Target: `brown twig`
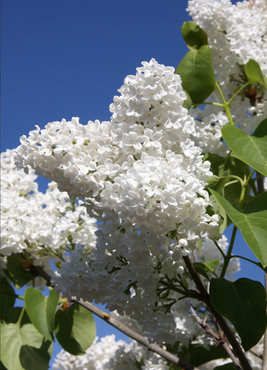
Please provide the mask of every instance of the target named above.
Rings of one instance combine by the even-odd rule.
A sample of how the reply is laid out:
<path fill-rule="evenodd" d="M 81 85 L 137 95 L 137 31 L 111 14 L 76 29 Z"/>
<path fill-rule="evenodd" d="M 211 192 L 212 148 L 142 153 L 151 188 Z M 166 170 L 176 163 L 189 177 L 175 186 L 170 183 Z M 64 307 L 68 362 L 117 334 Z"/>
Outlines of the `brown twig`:
<path fill-rule="evenodd" d="M 96 315 L 126 335 L 139 343 L 143 345 L 151 351 L 159 355 L 165 359 L 169 362 L 181 367 L 185 370 L 199 370 L 198 368 L 188 363 L 169 352 L 165 350 L 155 343 L 149 343 L 147 338 L 137 333 L 111 316 L 107 313 L 103 311 L 96 306 L 91 303 L 82 300 L 78 300 L 77 301 L 75 297 L 71 297 L 71 302 L 75 302 L 79 304 L 89 310 Z M 50 286 L 52 286 L 51 281 L 51 277 L 45 272 L 41 266 L 37 266 L 31 265 L 30 268 L 31 271 L 42 277 L 47 281 Z"/>
<path fill-rule="evenodd" d="M 201 327 L 205 330 L 207 334 L 213 338 L 217 343 L 221 347 L 224 342 L 223 340 L 222 342 L 221 336 L 214 332 L 214 331 L 206 322 L 206 320 L 202 320 L 196 313 L 196 312 L 192 306 L 191 305 L 190 309 L 192 313 L 192 317 L 193 315 Z"/>
<path fill-rule="evenodd" d="M 83 300 L 78 300 L 74 297 L 72 297 L 71 302 L 75 302 L 86 308 L 111 325 L 134 340 L 143 345 L 151 351 L 159 355 L 163 358 L 169 362 L 181 367 L 185 370 L 199 370 L 198 368 L 188 363 L 169 352 L 165 350 L 155 343 L 149 343 L 147 338 L 137 333 L 105 312 L 100 309 L 93 304 L 88 302 L 84 302 Z"/>
<path fill-rule="evenodd" d="M 242 366 L 243 370 L 252 370 L 252 369 L 245 355 L 243 350 L 237 341 L 233 333 L 226 322 L 224 318 L 218 313 L 214 309 L 211 303 L 209 294 L 207 293 L 206 289 L 201 280 L 193 265 L 189 256 L 183 257 L 188 270 L 200 293 L 201 293 L 203 302 L 207 305 L 212 314 L 216 319 L 218 323 L 232 347 Z"/>
<path fill-rule="evenodd" d="M 258 354 L 252 350 L 249 350 L 250 353 L 256 357 L 262 360 L 263 359 L 263 355 L 262 354 Z"/>
<path fill-rule="evenodd" d="M 228 355 L 231 359 L 237 370 L 242 370 L 239 362 L 236 358 L 226 342 L 222 339 L 220 335 L 214 332 L 214 331 L 206 322 L 206 321 L 201 319 L 196 313 L 192 306 L 190 308 L 193 315 L 199 324 L 206 332 L 206 333 L 214 339 L 218 346 L 220 346 L 224 348 Z"/>
<path fill-rule="evenodd" d="M 33 272 L 46 280 L 49 285 L 52 286 L 51 281 L 51 276 L 44 271 L 42 266 L 36 266 L 32 264 L 29 266 L 29 270 L 32 272 Z"/>

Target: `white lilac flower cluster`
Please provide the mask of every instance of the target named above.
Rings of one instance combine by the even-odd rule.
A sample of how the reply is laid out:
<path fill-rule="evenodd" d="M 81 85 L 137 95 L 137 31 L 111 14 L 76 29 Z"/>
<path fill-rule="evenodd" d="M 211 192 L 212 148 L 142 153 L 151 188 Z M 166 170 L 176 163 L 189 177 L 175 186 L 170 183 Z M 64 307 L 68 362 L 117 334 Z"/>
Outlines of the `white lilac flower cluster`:
<path fill-rule="evenodd" d="M 88 214 L 83 206 L 71 203 L 66 192 L 60 192 L 57 187 L 57 183 L 50 183 L 45 194 L 38 191 L 37 177 L 31 168 L 27 174 L 22 170 L 17 169 L 14 162 L 15 150 L 9 150 L 1 154 L 1 245 L 0 252 L 2 268 L 5 269 L 6 265 L 7 257 L 15 253 L 23 253 L 31 259 L 34 265 L 40 265 L 45 267 L 45 271 L 50 274 L 54 273 L 49 262 L 52 258 L 55 262 L 64 258 L 64 254 L 73 249 L 73 245 L 80 244 L 88 251 L 95 245 L 96 238 L 95 234 L 96 228 L 94 220 L 89 218 Z M 36 278 L 35 284 L 42 288 L 46 282 L 41 278 Z"/>
<path fill-rule="evenodd" d="M 267 5 L 266 0 L 247 1 L 239 2 L 235 5 L 228 0 L 190 0 L 188 4 L 188 10 L 194 21 L 207 33 L 215 74 L 224 95 L 228 100 L 243 83 L 242 78 L 243 72 L 241 66 L 245 65 L 250 59 L 256 60 L 262 69 L 263 75 L 267 76 Z M 227 153 L 227 147 L 223 144 L 220 130 L 223 125 L 229 122 L 226 114 L 214 106 L 208 105 L 204 110 L 198 109 L 191 109 L 190 114 L 196 118 L 196 144 L 200 146 L 204 152 L 209 152 L 223 156 Z M 237 96 L 231 104 L 231 113 L 235 123 L 247 134 L 251 133 L 263 119 L 267 117 L 267 100 L 265 95 L 252 86 L 246 89 L 242 96 Z M 208 100 L 221 103 L 220 95 L 216 91 Z"/>
<path fill-rule="evenodd" d="M 101 370 L 105 369 L 112 370 L 132 370 L 136 369 L 149 370 L 153 369 L 162 370 L 168 370 L 169 366 L 157 355 L 149 351 L 144 347 L 134 342 L 127 343 L 121 340 L 116 341 L 114 335 L 110 335 L 102 338 L 99 342 L 97 337 L 92 345 L 92 346 L 88 348 L 85 355 L 81 356 L 73 356 L 63 350 L 58 354 L 52 366 L 52 370 Z"/>
<path fill-rule="evenodd" d="M 111 311 L 116 310 L 121 314 L 126 313 L 137 320 L 151 339 L 162 334 L 161 341 L 174 340 L 173 333 L 177 334 L 174 315 L 166 306 L 168 300 L 158 303 L 159 291 L 163 287 L 161 279 L 174 279 L 183 269 L 182 256 L 196 248 L 196 242 L 207 235 L 211 238 L 218 237 L 218 215 L 210 216 L 205 209 L 210 205 L 208 193 L 204 190 L 205 180 L 210 176 L 209 163 L 202 161 L 201 149 L 189 138 L 194 134 L 194 121 L 182 105 L 186 97 L 182 89 L 180 77 L 174 73 L 174 68 L 160 65 L 153 58 L 149 63 L 144 61 L 135 76 L 128 76 L 110 108 L 112 113 L 111 122 L 90 121 L 83 127 L 75 117 L 71 122 L 64 121 L 50 123 L 41 131 L 39 127 L 27 137 L 21 137 L 21 145 L 17 150 L 17 161 L 21 167 L 34 167 L 37 172 L 57 182 L 61 191 L 67 191 L 72 198 L 85 199 L 88 214 L 98 220 L 97 244 L 87 255 L 81 247 L 72 252 L 54 282 L 56 289 L 66 295 L 106 304 Z M 167 333 L 172 338 L 165 338 L 163 333 Z"/>
<path fill-rule="evenodd" d="M 169 367 L 166 362 L 157 355 L 149 351 L 135 342 L 127 343 L 121 340 L 116 341 L 114 335 L 110 335 L 102 338 L 99 342 L 97 337 L 92 345 L 92 346 L 87 349 L 85 355 L 81 356 L 74 356 L 62 350 L 57 356 L 52 366 L 52 370 L 100 370 L 104 369 L 111 370 L 141 370 L 169 370 Z M 250 352 L 246 354 L 251 363 L 253 370 L 260 370 L 262 361 L 260 358 L 264 346 L 260 343 L 253 348 L 253 352 L 260 356 L 256 356 Z M 229 363 L 229 359 L 218 359 L 209 362 L 198 367 L 201 370 L 213 370 L 217 366 Z"/>
<path fill-rule="evenodd" d="M 263 74 L 267 76 L 267 7 L 266 0 L 247 1 L 237 2 L 237 4 L 232 4 L 230 0 L 189 0 L 188 7 L 189 14 L 193 19 L 208 35 L 208 39 L 218 80 L 221 84 L 229 82 L 229 73 L 239 73 L 237 64 L 245 65 L 251 59 L 256 60 L 261 66 Z"/>
<path fill-rule="evenodd" d="M 194 288 L 194 284 L 185 271 L 178 251 L 171 251 L 166 248 L 161 247 L 155 235 L 147 233 L 145 229 L 135 234 L 124 231 L 122 239 L 120 232 L 109 218 L 109 229 L 105 229 L 109 237 L 109 241 L 102 230 L 97 231 L 98 238 L 96 248 L 92 249 L 91 253 L 83 256 L 81 250 L 73 251 L 63 266 L 58 277 L 53 279 L 56 289 L 63 292 L 64 297 L 74 295 L 85 300 L 103 304 L 112 312 L 117 312 L 117 319 L 132 327 L 137 331 L 147 336 L 151 340 L 161 343 L 173 343 L 179 341 L 185 346 L 195 337 L 201 338 L 205 341 L 203 332 L 194 318 L 189 316 L 190 300 L 186 299 L 180 300 L 183 294 L 167 288 L 172 284 L 178 287 L 181 280 L 186 279 L 189 290 Z M 201 256 L 195 255 L 198 261 L 205 262 L 211 258 L 219 260 L 216 272 L 220 273 L 223 263 L 222 255 L 211 240 L 204 239 L 201 250 Z M 239 261 L 236 259 L 231 262 L 227 271 L 229 278 L 239 270 Z M 221 249 L 225 252 L 228 246 L 227 240 L 224 236 L 218 242 Z M 194 302 L 194 308 L 199 311 L 200 316 L 206 312 L 201 312 L 202 302 Z M 209 341 L 204 343 L 209 346 Z"/>
<path fill-rule="evenodd" d="M 86 199 L 90 209 L 106 215 L 114 214 L 125 222 L 133 225 L 151 227 L 161 236 L 169 232 L 176 233 L 177 245 L 180 239 L 193 243 L 217 226 L 218 216 L 211 217 L 205 212 L 209 202 L 208 194 L 204 189 L 206 179 L 213 174 L 209 171 L 210 163 L 202 161 L 201 151 L 189 137 L 194 134 L 194 121 L 182 106 L 186 97 L 182 89 L 180 77 L 174 73 L 174 68 L 162 66 L 153 59 L 148 63 L 143 61 L 143 67 L 137 69 L 137 76 L 128 76 L 120 90 L 121 96 L 115 98 L 110 108 L 113 113 L 110 122 L 89 121 L 87 125 L 81 125 L 76 117 L 70 122 L 63 121 L 50 123 L 41 131 L 39 127 L 30 133 L 29 137 L 23 136 L 21 140 L 22 145 L 17 148 L 18 156 L 17 161 L 21 167 L 33 166 L 36 172 L 57 182 L 61 191 L 67 191 L 72 198 Z"/>

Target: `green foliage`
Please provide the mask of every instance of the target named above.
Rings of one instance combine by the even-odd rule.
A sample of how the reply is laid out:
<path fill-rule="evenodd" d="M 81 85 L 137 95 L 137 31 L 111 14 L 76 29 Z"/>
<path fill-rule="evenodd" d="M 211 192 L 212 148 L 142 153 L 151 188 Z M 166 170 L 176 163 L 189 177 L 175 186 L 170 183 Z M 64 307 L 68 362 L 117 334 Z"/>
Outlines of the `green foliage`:
<path fill-rule="evenodd" d="M 204 264 L 200 262 L 194 262 L 193 264 L 194 268 L 196 271 L 196 272 L 200 274 L 209 280 L 208 274 L 207 273 L 207 269 L 206 269 Z"/>
<path fill-rule="evenodd" d="M 8 370 L 3 364 L 1 360 L 0 362 L 0 369 L 3 370 Z"/>
<path fill-rule="evenodd" d="M 1 279 L 0 288 L 0 317 L 1 319 L 5 319 L 8 309 L 13 307 L 16 299 L 14 290 L 11 285 L 7 282 L 6 278 L 2 277 Z"/>
<path fill-rule="evenodd" d="M 36 289 L 32 288 L 28 288 L 25 293 L 25 304 L 27 312 L 31 320 L 36 329 L 47 339 L 51 341 L 54 341 L 53 334 L 54 324 L 54 320 L 56 309 L 58 303 L 59 295 L 55 293 L 54 289 L 50 289 L 50 294 L 48 297 L 44 297 L 40 291 Z"/>
<path fill-rule="evenodd" d="M 94 339 L 96 334 L 95 323 L 92 314 L 86 309 L 80 305 L 74 302 L 67 310 L 58 310 L 56 314 L 55 323 L 55 334 L 59 343 L 65 350 L 74 355 L 80 355 L 84 354 L 86 349 L 90 347 Z"/>
<path fill-rule="evenodd" d="M 265 81 L 260 66 L 255 60 L 251 59 L 246 63 L 245 68 L 245 72 L 248 79 L 250 83 L 255 83 L 257 82 L 265 85 Z"/>
<path fill-rule="evenodd" d="M 214 272 L 216 268 L 219 263 L 219 260 L 211 260 L 204 263 L 198 262 L 194 262 L 193 264 L 196 271 L 208 279 L 209 279 L 207 273 L 212 273 Z"/>
<path fill-rule="evenodd" d="M 210 272 L 214 272 L 216 268 L 219 263 L 219 260 L 217 259 L 213 260 L 211 260 L 204 263 L 206 269 Z"/>
<path fill-rule="evenodd" d="M 224 279 L 212 279 L 210 285 L 210 295 L 212 304 L 216 311 L 231 321 L 241 338 L 243 347 L 247 351 L 258 343 L 265 331 L 266 327 L 266 295 L 265 290 L 261 283 L 259 282 L 244 278 L 241 278 L 234 282 L 231 282 Z"/>
<path fill-rule="evenodd" d="M 242 130 L 232 125 L 228 124 L 222 127 L 222 134 L 225 141 L 230 148 L 233 152 L 232 155 L 237 158 L 241 160 L 258 171 L 259 172 L 267 177 L 267 119 L 263 120 L 255 131 L 253 135 L 249 136 L 245 135 Z"/>
<path fill-rule="evenodd" d="M 228 356 L 227 355 L 223 348 L 214 346 L 210 346 L 209 348 L 206 348 L 198 344 L 191 344 L 187 347 L 183 347 L 181 351 L 179 351 L 178 356 L 189 363 L 194 366 L 199 366 L 205 364 L 206 362 L 221 358 L 225 358 Z M 175 365 L 171 365 L 169 370 L 181 369 L 181 368 Z"/>
<path fill-rule="evenodd" d="M 224 158 L 217 155 L 211 154 L 205 155 L 205 159 L 211 161 L 211 169 L 214 174 L 208 181 L 207 187 L 209 191 L 214 190 L 225 198 L 235 209 L 239 209 L 240 199 L 241 194 L 242 190 L 241 182 L 250 175 L 250 169 L 248 165 L 238 159 L 233 157 L 229 155 Z M 220 226 L 220 233 L 223 233 L 226 227 L 232 223 L 232 220 L 219 202 L 219 213 L 222 218 L 223 222 Z M 249 183 L 246 187 L 243 200 L 243 204 L 246 205 L 251 199 L 251 184 Z M 211 196 L 211 200 L 214 198 Z M 241 181 L 237 180 L 240 179 Z"/>
<path fill-rule="evenodd" d="M 7 269 L 4 270 L 9 279 L 11 280 L 15 287 L 19 289 L 25 285 L 31 280 L 38 276 L 34 273 L 29 271 L 26 271 L 23 265 L 25 261 L 23 258 L 22 254 L 18 253 L 17 254 L 13 254 L 7 257 Z"/>
<path fill-rule="evenodd" d="M 54 331 L 59 342 L 65 350 L 75 355 L 80 354 L 84 354 L 86 349 L 91 345 L 96 335 L 95 324 L 92 314 L 88 310 L 77 304 L 74 304 L 63 310 L 56 311 L 59 300 L 59 295 L 51 288 L 49 297 L 44 297 L 40 291 L 34 288 L 28 288 L 25 293 L 25 308 L 13 307 L 15 300 L 15 296 L 5 294 L 8 292 L 13 293 L 13 289 L 3 277 L 1 286 L 3 298 L 2 304 L 4 309 L 2 313 L 1 332 L 1 346 L 3 354 L 1 360 L 3 364 L 3 368 L 21 370 L 31 370 L 37 368 L 43 370 L 48 369 L 48 364 L 51 356 L 53 336 Z M 55 322 L 55 331 L 54 328 L 54 320 Z"/>
<path fill-rule="evenodd" d="M 185 89 L 184 91 L 187 97 L 183 104 L 183 107 L 189 110 L 193 105 L 193 103 L 187 91 Z"/>
<path fill-rule="evenodd" d="M 205 156 L 205 159 L 211 162 L 211 169 L 214 174 L 208 181 L 208 188 L 212 189 L 223 195 L 232 205 L 234 207 L 238 210 L 239 204 L 239 200 L 241 193 L 242 187 L 240 182 L 237 178 L 243 179 L 248 177 L 251 172 L 249 166 L 240 160 L 229 155 L 224 158 L 217 155 L 209 154 Z M 251 188 L 249 184 L 246 189 L 244 203 L 247 203 L 250 199 Z"/>
<path fill-rule="evenodd" d="M 17 314 L 9 316 L 15 318 L 19 312 L 20 315 L 17 321 L 13 322 L 1 322 L 1 360 L 5 367 L 10 370 L 12 369 L 21 370 L 28 370 L 37 369 L 44 370 L 48 369 L 48 364 L 50 359 L 52 348 L 52 343 L 44 339 L 44 338 L 35 328 L 31 323 L 29 318 L 22 308 L 17 308 L 16 313 Z"/>
<path fill-rule="evenodd" d="M 208 44 L 208 39 L 207 35 L 204 30 L 201 29 L 197 24 L 192 21 L 188 21 L 183 23 L 181 30 L 183 38 L 187 45 L 190 49 L 198 49 L 202 46 Z"/>
<path fill-rule="evenodd" d="M 42 344 L 41 348 L 35 348 L 31 346 L 27 345 L 23 345 L 20 354 L 20 361 L 23 368 L 27 370 L 38 369 L 42 370 L 46 370 L 48 369 L 48 365 L 51 355 L 52 354 L 48 352 L 50 343 L 51 342 L 47 341 Z"/>
<path fill-rule="evenodd" d="M 181 76 L 183 89 L 187 91 L 194 105 L 203 103 L 206 98 L 215 90 L 216 82 L 212 62 L 211 56 L 210 49 L 208 45 L 202 45 L 199 49 L 195 50 L 190 50 L 181 61 L 177 68 L 175 72 Z"/>
<path fill-rule="evenodd" d="M 1 347 L 2 351 L 1 368 L 11 370 L 46 370 L 50 360 L 54 335 L 65 350 L 73 355 L 83 355 L 93 342 L 96 334 L 95 322 L 90 311 L 76 303 L 63 305 L 65 301 L 51 287 L 49 296 L 44 297 L 40 291 L 34 288 L 27 288 L 25 295 L 25 308 L 14 307 L 16 297 L 13 288 L 6 278 L 1 278 Z M 241 232 L 246 242 L 259 260 L 259 265 L 267 270 L 267 229 L 266 225 L 267 215 L 267 192 L 252 197 L 252 192 L 258 194 L 250 168 L 267 177 L 267 118 L 259 124 L 253 135 L 245 135 L 242 130 L 232 124 L 225 125 L 222 129 L 223 140 L 232 151 L 225 158 L 215 154 L 206 153 L 204 159 L 210 161 L 213 175 L 207 182 L 207 188 L 211 194 L 211 203 L 216 200 L 223 222 L 219 229 L 221 233 L 232 221 Z M 261 283 L 243 278 L 233 282 L 221 278 L 210 278 L 211 274 L 216 277 L 216 269 L 220 261 L 216 259 L 205 262 L 193 262 L 196 272 L 210 281 L 210 297 L 214 309 L 232 323 L 240 337 L 245 350 L 249 350 L 260 340 L 266 328 L 266 293 Z M 183 24 L 181 32 L 189 50 L 178 66 L 175 72 L 181 76 L 182 85 L 187 97 L 182 106 L 188 109 L 203 103 L 217 87 L 207 35 L 195 22 L 189 21 Z M 255 90 L 259 102 L 267 86 L 267 77 L 263 76 L 260 66 L 256 61 L 250 59 L 246 65 L 239 66 L 241 71 L 240 80 L 245 83 L 234 92 L 231 99 L 227 102 L 218 84 L 217 86 L 223 103 L 213 103 L 220 109 L 224 109 L 231 124 L 230 104 L 238 93 L 244 98 L 249 96 L 252 106 L 254 103 L 251 91 Z M 211 360 L 228 357 L 224 349 L 216 346 L 205 349 L 201 345 L 191 344 L 181 350 L 180 344 L 176 346 L 167 346 L 169 350 L 194 366 L 200 366 Z M 31 269 L 31 261 L 24 258 L 23 254 L 13 254 L 7 257 L 7 267 L 4 272 L 17 289 L 22 287 L 38 276 Z M 190 293 L 188 281 L 180 276 L 179 283 L 183 291 Z M 235 369 L 233 362 L 217 367 L 213 370 L 230 370 Z M 204 302 L 203 294 L 192 290 L 192 300 L 196 298 Z M 224 258 L 225 264 L 221 275 L 223 276 L 230 258 L 230 252 Z M 216 211 L 210 206 L 207 212 L 212 215 Z M 175 365 L 171 365 L 170 370 L 181 369 Z M 197 245 L 201 256 L 201 240 Z M 57 261 L 57 267 L 61 268 L 61 263 Z M 76 248 L 70 239 L 71 246 Z M 248 85 L 250 90 L 244 90 Z M 167 297 L 170 289 L 168 285 Z"/>
<path fill-rule="evenodd" d="M 264 268 L 267 266 L 267 250 L 266 246 L 267 234 L 266 222 L 267 216 L 267 191 L 255 197 L 244 207 L 243 212 L 236 210 L 228 201 L 215 191 L 211 190 L 212 193 L 218 202 L 224 209 L 227 214 L 236 226 L 241 232 L 245 240 L 250 248 L 262 264 Z"/>

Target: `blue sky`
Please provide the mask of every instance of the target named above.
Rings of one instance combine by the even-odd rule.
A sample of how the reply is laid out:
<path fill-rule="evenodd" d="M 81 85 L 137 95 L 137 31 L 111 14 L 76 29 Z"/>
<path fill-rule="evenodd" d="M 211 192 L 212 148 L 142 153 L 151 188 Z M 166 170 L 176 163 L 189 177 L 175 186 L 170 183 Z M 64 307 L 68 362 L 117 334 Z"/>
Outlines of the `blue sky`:
<path fill-rule="evenodd" d="M 169 0 L 165 1 L 153 0 L 97 0 L 2 0 L 1 8 L 2 36 L 2 76 L 1 151 L 19 146 L 19 137 L 34 129 L 36 124 L 43 128 L 47 122 L 65 119 L 69 120 L 74 116 L 80 117 L 80 122 L 86 124 L 88 120 L 110 120 L 109 106 L 127 74 L 135 74 L 135 69 L 140 66 L 142 61 L 149 61 L 153 56 L 159 63 L 176 67 L 188 49 L 182 39 L 180 31 L 183 22 L 189 20 L 186 10 L 187 1 Z M 258 268 L 242 262 L 242 271 L 237 277 L 245 276 L 263 281 L 263 275 Z M 238 246 L 233 252 L 253 258 L 253 254 L 239 236 Z M 113 328 L 98 320 L 97 325 L 98 335 L 103 336 L 114 332 Z M 56 345 L 54 355 L 59 349 Z"/>

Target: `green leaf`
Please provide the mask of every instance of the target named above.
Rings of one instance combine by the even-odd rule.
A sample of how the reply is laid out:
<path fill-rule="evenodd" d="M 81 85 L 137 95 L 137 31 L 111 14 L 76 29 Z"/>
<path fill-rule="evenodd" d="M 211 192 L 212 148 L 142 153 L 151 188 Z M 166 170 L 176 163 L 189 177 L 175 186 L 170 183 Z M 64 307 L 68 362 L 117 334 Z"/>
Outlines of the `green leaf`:
<path fill-rule="evenodd" d="M 193 265 L 196 271 L 203 276 L 209 280 L 210 279 L 207 273 L 213 273 L 217 266 L 219 262 L 219 260 L 212 260 L 204 263 L 200 262 L 194 262 Z"/>
<path fill-rule="evenodd" d="M 206 268 L 204 264 L 200 262 L 194 262 L 193 265 L 196 271 L 197 272 L 209 280 L 209 277 L 207 273 Z"/>
<path fill-rule="evenodd" d="M 22 367 L 28 370 L 36 369 L 41 370 L 47 370 L 48 368 L 51 355 L 52 351 L 52 346 L 50 341 L 46 341 L 42 344 L 41 348 L 35 348 L 32 346 L 27 345 L 23 345 L 21 348 L 20 355 L 20 360 Z"/>
<path fill-rule="evenodd" d="M 249 82 L 254 83 L 258 82 L 259 83 L 265 84 L 264 76 L 263 75 L 260 66 L 255 60 L 251 59 L 246 63 L 245 68 L 245 72 Z"/>
<path fill-rule="evenodd" d="M 0 369 L 3 370 L 8 370 L 3 364 L 0 360 Z"/>
<path fill-rule="evenodd" d="M 4 321 L 7 323 L 16 323 L 19 319 L 19 317 L 21 313 L 21 307 L 11 307 L 13 308 L 9 308 L 6 312 L 5 319 Z"/>
<path fill-rule="evenodd" d="M 258 171 L 259 172 L 267 177 L 267 119 L 263 120 L 255 131 L 253 135 L 249 136 L 245 135 L 242 130 L 230 124 L 227 124 L 222 127 L 222 132 L 223 138 L 227 144 L 233 152 L 232 155 L 237 158 L 241 160 Z"/>
<path fill-rule="evenodd" d="M 204 263 L 204 264 L 206 268 L 209 272 L 214 272 L 216 268 L 220 261 L 216 259 L 217 260 L 211 260 Z"/>
<path fill-rule="evenodd" d="M 237 176 L 243 180 L 244 176 L 248 177 L 251 171 L 248 165 L 236 158 L 229 156 L 225 164 L 225 168 L 229 174 L 229 175 L 233 175 Z M 242 187 L 239 181 L 234 182 L 234 178 L 229 178 L 228 181 L 232 182 L 231 184 L 227 183 L 227 186 L 224 186 L 222 193 L 226 199 L 230 202 L 232 206 L 238 209 L 239 205 L 239 201 L 242 189 Z M 251 187 L 252 186 L 248 185 L 245 192 L 243 205 L 246 204 L 250 199 Z"/>
<path fill-rule="evenodd" d="M 10 284 L 8 282 L 5 277 L 2 277 L 1 280 L 0 286 L 0 290 L 1 294 L 0 295 L 0 318 L 4 320 L 5 320 L 7 311 L 10 308 L 14 306 L 15 302 L 16 299 L 14 290 Z"/>
<path fill-rule="evenodd" d="M 59 297 L 59 294 L 55 293 L 54 289 L 50 289 L 50 294 L 48 297 L 44 297 L 40 291 L 34 288 L 28 288 L 25 293 L 25 304 L 27 312 L 33 324 L 38 331 L 46 338 L 50 341 L 54 341 L 53 337 L 54 323 L 55 313 Z"/>
<path fill-rule="evenodd" d="M 204 30 L 201 29 L 197 24 L 192 21 L 188 21 L 183 23 L 181 31 L 184 39 L 187 45 L 190 49 L 198 49 L 202 46 L 208 44 L 208 39 L 207 35 Z"/>
<path fill-rule="evenodd" d="M 58 310 L 56 314 L 55 325 L 55 329 L 54 331 L 60 345 L 68 352 L 74 355 L 80 355 L 84 354 L 86 349 L 90 347 L 94 340 L 96 334 L 95 323 L 92 315 L 90 311 L 75 302 L 64 311 Z"/>
<path fill-rule="evenodd" d="M 220 178 L 223 174 L 224 170 L 225 157 L 222 157 L 216 154 L 208 153 L 207 152 L 204 156 L 203 161 L 209 161 L 211 164 L 211 170 L 213 174 L 219 176 Z"/>
<path fill-rule="evenodd" d="M 188 98 L 184 101 L 183 106 L 185 108 L 188 110 L 193 106 L 193 103 L 190 97 L 190 96 L 186 90 L 184 90 L 185 93 L 187 97 Z"/>
<path fill-rule="evenodd" d="M 219 279 L 211 279 L 210 288 L 210 294 L 212 305 L 216 311 L 231 321 L 238 333 L 241 339 L 243 347 L 247 351 L 258 343 L 265 331 L 267 322 L 266 313 L 266 295 L 264 287 L 260 282 L 251 280 L 246 278 L 241 278 L 234 282 L 231 282 L 221 278 Z"/>
<path fill-rule="evenodd" d="M 184 57 L 178 66 L 175 72 L 181 76 L 183 89 L 187 91 L 191 99 L 194 104 L 199 104 L 203 103 L 206 98 L 215 90 L 216 82 L 212 62 L 210 50 L 208 45 L 203 45 L 197 50 L 190 50 Z"/>
<path fill-rule="evenodd" d="M 51 342 L 47 343 L 42 336 L 29 321 L 29 318 L 24 313 L 23 320 L 15 323 L 1 323 L 1 361 L 7 369 L 26 370 L 38 369 L 47 370 L 51 351 Z M 29 349 L 35 353 L 35 356 L 29 361 L 22 361 L 29 355 Z M 19 308 L 21 313 L 22 309 L 23 308 Z"/>
<path fill-rule="evenodd" d="M 6 274 L 10 279 L 16 288 L 20 288 L 27 284 L 28 282 L 38 276 L 37 275 L 37 274 L 25 270 L 23 267 L 24 260 L 22 255 L 18 253 L 19 254 L 13 254 L 7 258 L 8 262 L 7 263 L 7 268 L 5 271 Z"/>
<path fill-rule="evenodd" d="M 244 213 L 237 210 L 224 198 L 214 190 L 210 189 L 211 192 L 214 196 L 220 205 L 223 207 L 227 214 L 236 226 L 241 232 L 245 240 L 250 248 L 262 264 L 264 268 L 267 266 L 267 247 L 266 249 L 267 231 L 266 223 L 267 215 L 267 191 L 255 197 L 246 205 L 244 209 Z"/>
<path fill-rule="evenodd" d="M 238 159 L 233 157 L 229 155 L 227 157 L 223 158 L 219 156 L 210 154 L 206 154 L 204 158 L 211 162 L 211 171 L 218 176 L 211 177 L 207 188 L 212 189 L 221 194 L 227 199 L 234 208 L 238 209 L 239 205 L 239 201 L 242 189 L 241 185 L 239 181 L 232 178 L 231 175 L 234 175 L 243 179 L 245 175 L 247 178 L 251 171 L 248 165 Z M 223 222 L 220 226 L 220 233 L 223 233 L 226 227 L 230 225 L 232 222 L 225 212 L 225 211 L 220 205 L 218 214 L 219 213 L 223 220 Z M 251 186 L 247 185 L 244 196 L 244 200 L 243 204 L 246 205 L 251 198 Z M 211 201 L 213 201 L 211 197 Z"/>
<path fill-rule="evenodd" d="M 205 187 L 209 188 L 216 189 L 218 185 L 221 181 L 221 178 L 215 175 L 213 175 L 206 180 L 207 186 Z"/>
<path fill-rule="evenodd" d="M 194 366 L 199 366 L 213 360 L 221 358 L 226 358 L 227 356 L 223 348 L 218 347 L 214 346 L 210 346 L 209 348 L 206 348 L 200 345 L 196 344 L 189 344 L 189 346 L 188 347 L 184 347 L 180 352 L 179 350 L 178 356 L 187 362 Z M 179 369 L 181 368 L 174 365 L 173 369 Z"/>

